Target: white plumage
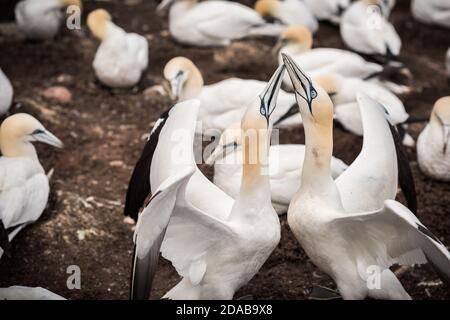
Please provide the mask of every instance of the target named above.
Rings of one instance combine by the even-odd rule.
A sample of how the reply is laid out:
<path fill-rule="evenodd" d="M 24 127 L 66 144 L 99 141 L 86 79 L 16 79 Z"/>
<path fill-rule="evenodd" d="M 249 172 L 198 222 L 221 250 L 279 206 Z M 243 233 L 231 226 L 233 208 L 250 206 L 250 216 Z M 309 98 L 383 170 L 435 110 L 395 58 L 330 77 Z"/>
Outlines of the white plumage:
<path fill-rule="evenodd" d="M 0 288 L 0 300 L 66 300 L 66 299 L 44 288 L 39 287 L 31 288 L 33 287 L 16 286 L 12 286 L 7 288 Z"/>
<path fill-rule="evenodd" d="M 13 88 L 9 80 L 0 68 L 0 115 L 2 115 L 6 114 L 9 110 L 11 106 L 13 99 Z"/>
<path fill-rule="evenodd" d="M 341 15 L 346 9 L 350 4 L 350 0 L 303 0 L 303 1 L 313 13 L 317 19 L 322 20 L 327 20 L 335 24 L 339 24 Z"/>
<path fill-rule="evenodd" d="M 450 1 L 446 0 L 412 0 L 411 4 L 411 8 L 413 16 L 418 20 L 424 23 L 429 24 L 434 24 L 450 28 Z"/>

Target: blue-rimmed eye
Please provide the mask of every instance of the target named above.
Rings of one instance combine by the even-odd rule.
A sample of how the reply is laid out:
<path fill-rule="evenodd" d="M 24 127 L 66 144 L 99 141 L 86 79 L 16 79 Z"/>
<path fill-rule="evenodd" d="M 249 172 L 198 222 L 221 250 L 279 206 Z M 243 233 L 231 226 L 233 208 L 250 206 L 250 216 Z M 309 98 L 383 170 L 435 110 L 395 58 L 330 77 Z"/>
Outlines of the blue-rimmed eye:
<path fill-rule="evenodd" d="M 37 130 L 33 131 L 32 135 L 43 134 L 44 132 L 44 131 L 40 129 L 35 129 Z"/>
<path fill-rule="evenodd" d="M 312 89 L 311 92 L 311 98 L 314 99 L 317 97 L 317 91 L 314 89 Z"/>
<path fill-rule="evenodd" d="M 261 107 L 260 109 L 260 113 L 264 116 L 266 116 L 266 111 L 264 107 Z"/>

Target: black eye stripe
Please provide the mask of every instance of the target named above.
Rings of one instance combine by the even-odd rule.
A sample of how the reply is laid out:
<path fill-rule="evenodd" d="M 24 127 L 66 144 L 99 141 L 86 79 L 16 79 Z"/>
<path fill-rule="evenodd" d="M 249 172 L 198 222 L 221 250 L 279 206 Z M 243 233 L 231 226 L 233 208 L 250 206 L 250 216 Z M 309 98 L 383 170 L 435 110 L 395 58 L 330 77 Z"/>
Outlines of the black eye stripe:
<path fill-rule="evenodd" d="M 39 129 L 35 129 L 37 130 L 33 131 L 32 135 L 43 134 L 44 132 L 44 130 Z"/>

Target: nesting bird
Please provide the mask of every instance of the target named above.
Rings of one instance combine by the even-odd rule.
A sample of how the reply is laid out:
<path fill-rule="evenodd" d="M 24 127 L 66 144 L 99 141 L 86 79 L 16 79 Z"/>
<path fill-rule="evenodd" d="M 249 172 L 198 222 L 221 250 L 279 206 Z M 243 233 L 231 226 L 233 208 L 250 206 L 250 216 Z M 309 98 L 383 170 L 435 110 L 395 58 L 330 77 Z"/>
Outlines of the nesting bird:
<path fill-rule="evenodd" d="M 395 178 L 385 175 L 382 164 L 392 167 L 392 161 L 382 161 L 376 168 L 362 161 L 352 164 L 335 182 L 331 175 L 330 164 L 333 146 L 333 105 L 331 100 L 323 89 L 314 85 L 309 77 L 297 66 L 293 60 L 286 56 L 285 61 L 288 72 L 293 82 L 300 111 L 303 119 L 305 134 L 305 155 L 300 188 L 290 204 L 288 215 L 289 226 L 307 254 L 315 264 L 335 281 L 340 293 L 344 299 L 363 299 L 367 297 L 378 299 L 410 299 L 409 295 L 389 267 L 395 263 L 410 265 L 424 263 L 429 260 L 447 284 L 450 278 L 450 254 L 444 245 L 403 205 L 385 196 L 395 194 Z M 387 123 L 382 106 L 365 95 L 360 95 L 358 99 L 364 107 L 360 111 L 368 114 L 364 126 L 376 131 L 381 129 L 376 124 Z M 373 136 L 374 140 L 366 141 L 373 152 L 382 151 L 388 141 L 392 139 L 388 127 L 381 136 Z M 373 197 L 387 200 L 381 204 L 373 202 L 367 203 Z M 377 172 L 378 179 L 375 179 L 365 171 Z M 384 152 L 390 152 L 395 158 L 395 150 L 390 148 Z"/>
<path fill-rule="evenodd" d="M 412 0 L 411 5 L 411 10 L 414 17 L 421 22 L 428 24 L 434 24 L 450 28 L 450 2 L 446 0 Z"/>
<path fill-rule="evenodd" d="M 279 25 L 268 23 L 254 10 L 239 3 L 221 0 L 200 2 L 196 0 L 164 0 L 157 9 L 162 10 L 170 5 L 169 22 L 169 29 L 172 37 L 180 43 L 197 46 L 226 46 L 230 44 L 232 40 L 235 40 L 250 36 L 278 36 L 283 27 Z"/>
<path fill-rule="evenodd" d="M 64 15 L 62 10 L 69 6 L 77 6 L 81 9 L 81 0 L 23 0 L 16 5 L 15 12 L 16 22 L 19 29 L 27 38 L 34 39 L 50 39 L 56 36 L 60 29 L 63 22 Z"/>
<path fill-rule="evenodd" d="M 270 191 L 272 204 L 274 208 L 279 215 L 286 213 L 292 197 L 298 189 L 301 175 L 305 149 L 304 145 L 298 144 L 284 144 L 282 145 L 271 145 L 269 152 L 269 165 L 268 172 L 270 180 Z M 234 198 L 238 197 L 241 186 L 242 174 L 242 134 L 239 122 L 227 128 L 223 133 L 218 144 L 205 163 L 210 165 L 214 165 L 214 175 L 213 182 L 222 190 L 229 195 Z M 334 179 L 344 172 L 348 166 L 341 160 L 333 157 L 331 162 L 332 172 Z"/>
<path fill-rule="evenodd" d="M 296 0 L 258 0 L 255 4 L 255 9 L 261 16 L 278 21 L 286 25 L 302 25 L 304 26 L 314 33 L 318 30 L 318 23 L 316 19 L 304 2 Z"/>
<path fill-rule="evenodd" d="M 272 77 L 267 86 L 249 105 L 241 121 L 241 128 L 243 132 L 243 171 L 241 191 L 235 201 L 210 182 L 196 167 L 193 152 L 193 142 L 199 106 L 199 100 L 190 100 L 177 104 L 168 114 L 164 123 L 159 124 L 160 129 L 152 134 L 148 143 L 154 145 L 154 151 L 151 159 L 143 155 L 150 168 L 150 184 L 153 195 L 148 204 L 139 216 L 135 236 L 135 254 L 132 277 L 131 299 L 148 299 L 160 249 L 164 257 L 173 263 L 182 280 L 163 297 L 171 299 L 232 299 L 236 291 L 253 277 L 273 251 L 280 239 L 280 225 L 277 214 L 271 205 L 269 179 L 265 169 L 267 165 L 270 142 L 271 122 L 270 117 L 276 105 L 277 95 L 282 82 L 284 67 L 279 67 Z M 185 139 L 173 139 L 173 135 L 182 135 Z M 179 156 L 174 157 L 174 150 Z M 135 183 L 132 178 L 131 186 Z"/>
<path fill-rule="evenodd" d="M 105 9 L 97 9 L 89 14 L 87 20 L 87 24 L 93 35 L 101 41 L 101 43 L 97 50 L 93 64 L 94 71 L 99 80 L 105 85 L 114 88 L 122 88 L 131 87 L 137 84 L 141 78 L 142 74 L 148 65 L 148 42 L 144 37 L 135 33 L 128 33 L 113 23 L 110 15 Z"/>
<path fill-rule="evenodd" d="M 326 20 L 331 22 L 335 24 L 339 24 L 342 13 L 347 9 L 351 2 L 351 0 L 302 0 L 312 12 L 318 20 Z"/>
<path fill-rule="evenodd" d="M 418 163 L 422 172 L 433 179 L 445 181 L 450 181 L 450 96 L 449 96 L 438 99 L 433 108 L 429 122 L 421 133 L 418 139 L 417 146 Z"/>
<path fill-rule="evenodd" d="M 184 57 L 177 57 L 170 60 L 166 65 L 164 69 L 164 76 L 170 83 L 172 94 L 179 101 L 183 101 L 195 98 L 201 100 L 199 119 L 202 123 L 202 127 L 197 129 L 197 133 L 203 133 L 207 136 L 215 136 L 225 130 L 228 126 L 241 120 L 248 104 L 263 90 L 267 83 L 263 81 L 235 78 L 231 78 L 209 85 L 204 85 L 203 79 L 201 73 L 192 61 Z M 280 89 L 277 103 L 277 107 L 271 117 L 280 126 L 292 126 L 301 124 L 301 119 L 299 115 L 290 115 L 289 112 L 295 104 L 295 96 Z"/>
<path fill-rule="evenodd" d="M 10 81 L 9 80 L 0 68 L 0 116 L 6 114 L 9 110 L 11 106 L 13 99 L 13 88 Z"/>
<path fill-rule="evenodd" d="M 350 48 L 358 52 L 370 55 L 379 55 L 391 58 L 398 56 L 401 48 L 401 40 L 393 25 L 387 20 L 390 12 L 393 1 L 377 0 L 359 0 L 350 5 L 342 16 L 340 27 L 341 36 L 345 44 Z"/>
<path fill-rule="evenodd" d="M 8 254 L 10 250 L 10 241 L 26 226 L 36 221 L 44 210 L 47 204 L 49 193 L 49 182 L 44 170 L 39 161 L 33 142 L 41 142 L 59 148 L 63 146 L 62 142 L 50 132 L 35 118 L 27 114 L 19 113 L 11 116 L 4 120 L 0 128 L 0 150 L 2 154 L 0 160 L 0 257 L 5 250 Z"/>

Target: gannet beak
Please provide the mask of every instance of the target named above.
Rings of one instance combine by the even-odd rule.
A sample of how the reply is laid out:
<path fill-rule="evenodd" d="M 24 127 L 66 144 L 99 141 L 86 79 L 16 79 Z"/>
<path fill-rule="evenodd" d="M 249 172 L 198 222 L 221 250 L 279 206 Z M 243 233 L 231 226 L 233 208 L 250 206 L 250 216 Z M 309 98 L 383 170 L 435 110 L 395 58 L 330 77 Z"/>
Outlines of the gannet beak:
<path fill-rule="evenodd" d="M 276 106 L 279 92 L 282 83 L 283 77 L 285 70 L 285 66 L 281 64 L 277 69 L 272 76 L 266 87 L 263 91 L 259 96 L 260 100 L 261 100 L 260 113 L 267 119 L 267 123 L 269 123 L 269 119 Z"/>
<path fill-rule="evenodd" d="M 184 73 L 180 72 L 174 78 L 170 80 L 171 92 L 171 96 L 173 99 L 177 99 L 180 97 L 183 87 L 185 81 L 185 77 Z"/>
<path fill-rule="evenodd" d="M 157 6 L 156 11 L 159 12 L 160 12 L 164 10 L 170 6 L 175 0 L 164 0 Z"/>
<path fill-rule="evenodd" d="M 292 83 L 295 90 L 297 101 L 299 96 L 300 97 L 307 102 L 310 111 L 312 114 L 312 102 L 317 96 L 317 92 L 313 85 L 310 77 L 296 64 L 294 60 L 287 55 L 282 53 L 283 60 Z"/>
<path fill-rule="evenodd" d="M 443 150 L 443 154 L 444 156 L 447 152 L 448 146 L 450 142 L 450 125 L 444 124 L 443 124 L 444 142 Z"/>
<path fill-rule="evenodd" d="M 31 135 L 34 140 L 34 141 L 38 141 L 58 148 L 63 148 L 64 145 L 63 142 L 50 132 L 46 130 L 36 130 L 36 131 L 31 134 Z"/>

